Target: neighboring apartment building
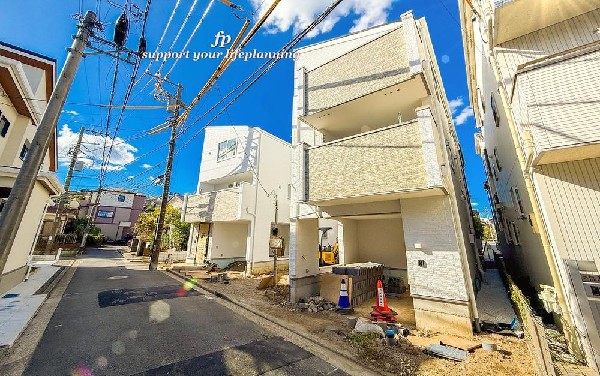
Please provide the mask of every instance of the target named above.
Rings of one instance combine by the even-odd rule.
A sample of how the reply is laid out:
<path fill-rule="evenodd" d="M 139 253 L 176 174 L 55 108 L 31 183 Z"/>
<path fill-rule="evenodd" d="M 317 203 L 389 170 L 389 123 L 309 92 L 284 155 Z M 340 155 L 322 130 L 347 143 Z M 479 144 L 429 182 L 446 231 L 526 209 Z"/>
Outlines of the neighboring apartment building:
<path fill-rule="evenodd" d="M 339 221 L 340 263 L 371 262 L 384 263 L 386 275 L 400 278 L 409 285 L 417 327 L 471 334 L 472 324 L 478 320 L 474 287 L 479 278 L 469 194 L 463 172 L 463 160 L 425 20 L 413 18 L 412 12 L 407 12 L 399 21 L 298 49 L 295 70 L 295 91 L 293 107 L 290 278 L 292 300 L 320 294 L 320 273 L 327 271 L 318 265 L 318 218 L 332 218 Z"/>
<path fill-rule="evenodd" d="M 215 126 L 206 128 L 199 175 L 199 181 L 196 194 L 186 195 L 183 206 L 184 222 L 192 223 L 188 248 L 188 262 L 198 264 L 209 261 L 223 267 L 234 261 L 247 261 L 247 272 L 257 274 L 273 270 L 273 263 L 269 256 L 269 241 L 272 227 L 277 224 L 280 234 L 285 240 L 286 249 L 281 262 L 282 267 L 287 265 L 289 238 L 289 196 L 291 149 L 290 144 L 256 127 L 240 126 Z"/>
<path fill-rule="evenodd" d="M 590 364 L 598 370 L 600 363 L 600 40 L 600 2 L 587 0 L 459 0 L 470 96 L 481 133 L 476 135 L 477 148 L 483 159 L 487 177 L 486 187 L 494 212 L 500 247 L 515 278 L 529 283 L 537 292 L 548 312 L 553 312 L 573 345 L 580 348 Z"/>
<path fill-rule="evenodd" d="M 116 188 L 108 188 L 101 191 L 100 198 L 97 209 L 94 212 L 93 224 L 100 229 L 102 234 L 110 241 L 117 241 L 124 240 L 131 236 L 134 230 L 134 226 L 145 205 L 146 197 L 144 194 L 136 193 L 128 190 Z M 80 204 L 80 217 L 87 217 L 97 197 L 97 191 L 93 191 L 88 198 L 84 199 Z"/>
<path fill-rule="evenodd" d="M 8 196 L 25 158 L 54 87 L 56 68 L 56 60 L 1 42 L 0 43 L 0 209 Z M 26 273 L 28 257 L 34 246 L 44 217 L 45 210 L 51 196 L 61 194 L 63 189 L 56 177 L 57 160 L 56 134 L 52 139 L 48 152 L 43 162 L 34 188 L 2 274 L 0 285 L 0 294 L 22 281 Z"/>

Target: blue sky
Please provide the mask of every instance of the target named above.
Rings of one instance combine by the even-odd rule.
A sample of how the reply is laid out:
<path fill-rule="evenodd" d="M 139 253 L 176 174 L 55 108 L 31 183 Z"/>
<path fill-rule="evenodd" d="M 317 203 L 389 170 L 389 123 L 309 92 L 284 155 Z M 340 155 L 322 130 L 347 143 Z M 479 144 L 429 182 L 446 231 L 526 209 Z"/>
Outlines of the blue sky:
<path fill-rule="evenodd" d="M 322 24 L 318 34 L 301 41 L 298 46 L 314 43 L 382 22 L 397 20 L 403 12 L 412 9 L 416 17 L 426 17 L 449 101 L 456 107 L 457 130 L 466 160 L 466 173 L 474 207 L 481 210 L 489 206 L 482 186 L 485 179 L 480 158 L 475 154 L 473 136 L 476 131 L 468 104 L 468 95 L 457 4 L 457 0 L 346 0 L 332 16 Z M 66 56 L 66 47 L 71 44 L 71 35 L 76 32 L 73 16 L 81 9 L 99 10 L 99 18 L 106 26 L 106 38 L 111 40 L 114 23 L 121 11 L 106 0 L 60 1 L 22 0 L 3 3 L 0 19 L 0 40 L 55 58 L 60 72 Z M 111 167 L 106 179 L 108 185 L 141 189 L 148 194 L 158 195 L 162 188 L 152 185 L 151 178 L 163 173 L 167 149 L 164 145 L 168 138 L 168 132 L 146 137 L 145 131 L 164 122 L 168 116 L 163 109 L 126 111 L 118 133 L 120 139 L 115 143 Z M 260 127 L 288 141 L 291 137 L 291 117 L 293 78 L 293 61 L 289 59 L 281 62 L 255 85 L 226 112 L 215 121 L 215 125 L 242 124 Z M 101 132 L 106 125 L 107 110 L 94 105 L 108 103 L 115 64 L 111 58 L 104 56 L 88 56 L 81 65 L 58 125 L 61 134 L 62 148 L 67 150 L 81 126 Z M 312 20 L 330 2 L 318 0 L 295 1 L 283 0 L 271 22 L 248 45 L 247 50 L 276 51 L 293 37 L 294 31 Z M 186 49 L 192 52 L 215 51 L 210 47 L 219 31 L 235 36 L 243 23 L 224 5 L 217 0 Z M 175 157 L 172 191 L 182 193 L 193 192 L 196 187 L 203 137 L 202 132 Z M 182 84 L 184 102 L 190 102 L 217 66 L 219 59 L 203 59 L 194 62 L 192 58 L 179 60 L 169 79 Z M 246 62 L 236 61 L 192 113 L 190 120 L 196 119 L 260 65 L 262 60 L 254 59 Z M 176 0 L 153 0 L 147 26 L 148 51 L 154 51 L 175 5 Z M 167 51 L 194 1 L 181 0 L 160 50 Z M 195 7 L 173 50 L 180 52 L 210 0 L 197 0 Z M 145 76 L 133 90 L 130 105 L 161 105 L 152 97 L 152 85 L 145 86 L 148 80 Z M 98 169 L 87 168 L 74 177 L 72 188 L 77 189 L 98 187 Z M 85 139 L 84 157 L 90 165 L 102 152 L 103 137 L 88 135 Z M 132 67 L 120 62 L 115 104 L 120 104 L 132 72 Z M 270 0 L 237 0 L 245 11 L 242 15 L 250 17 L 259 6 L 269 6 Z M 133 22 L 127 46 L 136 50 L 141 24 Z M 212 115 L 201 120 L 177 141 L 181 146 L 210 119 Z M 120 110 L 113 110 L 110 125 L 113 133 Z M 162 68 L 163 75 L 169 70 L 173 60 L 169 60 Z M 59 175 L 63 180 L 67 167 L 61 164 Z M 162 65 L 156 61 L 150 69 L 154 72 Z M 146 1 L 133 0 L 142 9 Z M 150 60 L 144 60 L 141 71 L 146 68 Z M 123 4 L 126 0 L 114 0 L 113 3 Z"/>

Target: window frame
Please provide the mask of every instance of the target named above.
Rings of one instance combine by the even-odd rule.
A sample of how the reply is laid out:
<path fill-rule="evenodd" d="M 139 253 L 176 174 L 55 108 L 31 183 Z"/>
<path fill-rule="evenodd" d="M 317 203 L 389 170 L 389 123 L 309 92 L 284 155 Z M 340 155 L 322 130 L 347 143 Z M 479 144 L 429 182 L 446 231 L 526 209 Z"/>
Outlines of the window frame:
<path fill-rule="evenodd" d="M 0 137 L 1 137 L 5 138 L 7 135 L 11 124 L 9 120 L 0 112 Z"/>
<path fill-rule="evenodd" d="M 24 144 L 23 142 L 22 148 L 19 154 L 19 158 L 23 161 L 26 159 L 30 149 L 30 144 L 27 140 Z"/>
<path fill-rule="evenodd" d="M 527 216 L 526 215 L 520 195 L 518 188 L 516 186 L 512 186 L 510 190 L 511 198 L 513 202 L 513 206 L 514 206 L 519 218 L 523 219 Z"/>
<path fill-rule="evenodd" d="M 217 163 L 234 157 L 237 155 L 237 138 L 232 138 L 218 143 L 217 150 Z"/>
<path fill-rule="evenodd" d="M 500 118 L 498 109 L 496 101 L 493 92 L 490 96 L 490 105 L 492 112 L 495 124 L 496 127 L 500 127 Z"/>

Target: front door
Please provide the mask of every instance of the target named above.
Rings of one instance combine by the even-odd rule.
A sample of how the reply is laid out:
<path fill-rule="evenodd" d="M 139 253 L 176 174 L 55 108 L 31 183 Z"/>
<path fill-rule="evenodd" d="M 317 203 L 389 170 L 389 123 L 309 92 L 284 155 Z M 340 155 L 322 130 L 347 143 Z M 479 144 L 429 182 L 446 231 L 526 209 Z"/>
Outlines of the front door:
<path fill-rule="evenodd" d="M 203 264 L 208 250 L 208 243 L 210 228 L 210 223 L 200 223 L 199 227 L 199 231 L 197 245 L 195 262 L 198 266 L 198 264 Z"/>

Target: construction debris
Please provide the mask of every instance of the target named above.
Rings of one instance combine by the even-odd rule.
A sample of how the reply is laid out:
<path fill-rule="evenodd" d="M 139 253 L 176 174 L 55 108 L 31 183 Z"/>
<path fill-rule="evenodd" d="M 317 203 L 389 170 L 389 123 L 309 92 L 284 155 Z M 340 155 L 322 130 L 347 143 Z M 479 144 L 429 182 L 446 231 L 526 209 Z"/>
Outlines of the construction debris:
<path fill-rule="evenodd" d="M 224 272 L 228 271 L 241 272 L 245 272 L 246 270 L 247 265 L 246 261 L 236 261 L 227 265 L 225 268 L 224 268 L 220 270 Z"/>
<path fill-rule="evenodd" d="M 494 343 L 489 343 L 485 342 L 481 344 L 482 348 L 482 349 L 486 351 L 493 352 L 497 351 L 497 345 Z"/>
<path fill-rule="evenodd" d="M 323 298 L 324 297 L 316 296 L 315 297 L 301 298 L 298 303 L 292 306 L 292 310 L 302 312 L 311 312 L 332 311 L 336 309 L 336 304 L 328 301 Z"/>
<path fill-rule="evenodd" d="M 464 339 L 451 336 L 442 336 L 439 340 L 440 344 L 460 349 L 469 352 L 471 352 L 478 348 L 482 347 L 482 344 L 477 342 L 471 341 Z"/>
<path fill-rule="evenodd" d="M 379 326 L 380 325 L 374 324 L 367 319 L 362 318 L 358 318 L 355 326 L 354 331 L 360 333 L 375 333 L 380 334 L 383 338 L 384 334 L 384 330 Z"/>
<path fill-rule="evenodd" d="M 273 276 L 267 276 L 262 278 L 258 286 L 257 287 L 258 290 L 263 290 L 273 285 Z"/>
<path fill-rule="evenodd" d="M 456 361 L 465 361 L 467 357 L 468 352 L 455 348 L 442 345 L 432 344 L 427 347 L 426 351 L 428 354 L 448 359 Z"/>

